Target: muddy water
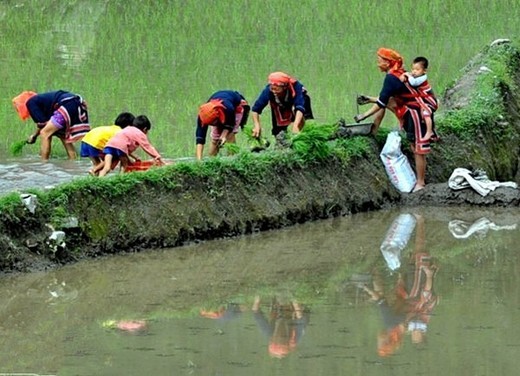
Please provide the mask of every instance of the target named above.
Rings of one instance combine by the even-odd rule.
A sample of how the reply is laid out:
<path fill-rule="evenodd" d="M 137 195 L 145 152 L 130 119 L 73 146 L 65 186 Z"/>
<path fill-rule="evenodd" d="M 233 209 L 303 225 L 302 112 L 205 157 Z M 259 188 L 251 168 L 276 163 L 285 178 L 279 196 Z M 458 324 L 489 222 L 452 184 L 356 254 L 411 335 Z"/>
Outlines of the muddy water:
<path fill-rule="evenodd" d="M 51 159 L 48 163 L 44 163 L 36 156 L 21 158 L 2 159 L 0 166 L 0 195 L 4 195 L 12 192 L 23 192 L 30 188 L 49 189 L 63 183 L 69 182 L 75 179 L 89 176 L 87 172 L 91 167 L 89 160 L 85 158 L 75 160 Z M 194 160 L 193 158 L 185 157 L 186 158 L 166 159 L 164 163 L 185 162 L 189 162 Z M 115 172 L 110 173 L 113 175 L 119 172 L 119 168 L 116 168 Z M 143 160 L 147 160 L 144 155 Z"/>
<path fill-rule="evenodd" d="M 53 187 L 61 183 L 68 182 L 76 178 L 88 176 L 87 172 L 90 167 L 90 162 L 86 159 L 81 159 L 73 161 L 54 159 L 50 162 L 44 163 L 37 157 L 27 157 L 29 158 L 3 159 L 0 165 L 0 195 L 15 191 L 16 192 L 22 192 L 29 188 L 33 188 L 44 189 Z"/>
<path fill-rule="evenodd" d="M 520 329 L 517 324 L 520 307 L 520 272 L 518 254 L 520 213 L 516 210 L 423 209 L 369 213 L 306 224 L 272 232 L 175 248 L 81 262 L 52 272 L 3 277 L 0 281 L 0 373 L 15 372 L 68 375 L 301 375 L 415 375 L 420 374 L 513 375 L 519 367 Z"/>

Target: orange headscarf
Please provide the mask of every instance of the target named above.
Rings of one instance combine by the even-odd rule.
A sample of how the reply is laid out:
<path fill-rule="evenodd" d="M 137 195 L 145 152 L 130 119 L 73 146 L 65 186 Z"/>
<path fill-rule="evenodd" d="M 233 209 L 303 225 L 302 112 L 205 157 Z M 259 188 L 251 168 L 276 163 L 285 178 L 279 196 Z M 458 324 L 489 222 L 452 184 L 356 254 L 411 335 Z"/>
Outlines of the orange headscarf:
<path fill-rule="evenodd" d="M 289 75 L 283 72 L 272 72 L 268 77 L 268 81 L 270 85 L 283 86 L 289 86 L 290 89 L 293 96 L 295 95 L 295 91 L 293 86 L 296 81 L 298 81 Z"/>
<path fill-rule="evenodd" d="M 390 62 L 391 67 L 389 71 L 398 74 L 404 73 L 403 64 L 403 59 L 401 55 L 397 51 L 387 48 L 379 48 L 377 52 L 378 56 Z"/>
<path fill-rule="evenodd" d="M 27 108 L 27 101 L 34 96 L 38 94 L 32 91 L 24 91 L 12 99 L 12 102 L 19 116 L 23 121 L 27 120 L 30 116 L 30 114 Z"/>
<path fill-rule="evenodd" d="M 212 125 L 216 120 L 220 120 L 221 124 L 225 122 L 225 118 L 224 107 L 221 100 L 217 99 L 213 99 L 208 102 L 200 106 L 198 115 L 201 121 L 202 125 Z"/>

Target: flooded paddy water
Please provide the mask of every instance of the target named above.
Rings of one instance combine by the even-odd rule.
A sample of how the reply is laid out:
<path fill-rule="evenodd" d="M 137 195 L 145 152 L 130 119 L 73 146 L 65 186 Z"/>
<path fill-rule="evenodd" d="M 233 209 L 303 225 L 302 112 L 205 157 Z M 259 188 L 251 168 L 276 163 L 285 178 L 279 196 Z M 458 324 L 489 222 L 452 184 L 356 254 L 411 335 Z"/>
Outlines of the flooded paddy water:
<path fill-rule="evenodd" d="M 91 167 L 90 161 L 86 158 L 74 160 L 67 160 L 53 159 L 48 162 L 43 162 L 36 156 L 31 157 L 3 159 L 0 165 L 0 195 L 4 195 L 11 192 L 24 192 L 31 188 L 44 190 L 52 188 L 62 183 L 73 181 L 74 179 L 88 177 L 88 171 Z M 190 161 L 194 158 L 177 158 L 175 159 L 165 159 L 165 163 L 173 163 L 177 161 Z M 118 167 L 111 175 L 119 173 Z"/>
<path fill-rule="evenodd" d="M 407 375 L 416 374 L 513 375 L 519 367 L 520 330 L 517 325 L 520 306 L 520 272 L 518 254 L 520 212 L 516 209 L 419 208 L 360 214 L 304 224 L 280 230 L 168 249 L 155 250 L 80 262 L 51 272 L 6 276 L 0 279 L 0 343 L 0 373 L 29 373 L 65 375 L 312 375 Z"/>
<path fill-rule="evenodd" d="M 15 191 L 22 192 L 29 188 L 44 189 L 53 187 L 61 183 L 69 182 L 76 178 L 89 176 L 87 172 L 90 167 L 90 163 L 88 159 L 74 160 L 75 161 L 54 159 L 52 162 L 43 162 L 37 157 L 26 158 L 15 158 L 3 160 L 0 166 L 0 194 L 4 194 Z"/>

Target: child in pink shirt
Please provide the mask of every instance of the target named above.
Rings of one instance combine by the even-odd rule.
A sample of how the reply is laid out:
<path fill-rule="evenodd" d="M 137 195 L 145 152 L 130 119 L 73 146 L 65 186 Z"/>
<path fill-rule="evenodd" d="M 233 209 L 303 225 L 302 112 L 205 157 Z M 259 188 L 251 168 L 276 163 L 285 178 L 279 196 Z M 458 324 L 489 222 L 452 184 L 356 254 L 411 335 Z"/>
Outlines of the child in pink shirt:
<path fill-rule="evenodd" d="M 140 147 L 155 160 L 158 164 L 162 164 L 161 156 L 148 140 L 147 133 L 151 129 L 151 124 L 148 118 L 144 115 L 139 115 L 134 120 L 131 126 L 128 126 L 110 138 L 103 150 L 105 156 L 103 169 L 99 173 L 99 177 L 104 176 L 116 167 L 120 161 L 124 171 L 129 164 L 129 157 L 138 160 L 132 153 Z"/>

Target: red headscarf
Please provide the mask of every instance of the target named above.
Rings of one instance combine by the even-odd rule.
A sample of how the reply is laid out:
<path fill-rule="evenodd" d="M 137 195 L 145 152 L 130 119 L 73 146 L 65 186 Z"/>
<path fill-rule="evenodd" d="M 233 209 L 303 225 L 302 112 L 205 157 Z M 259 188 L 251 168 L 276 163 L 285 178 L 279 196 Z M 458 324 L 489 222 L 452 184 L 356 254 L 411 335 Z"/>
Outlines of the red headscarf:
<path fill-rule="evenodd" d="M 199 117 L 201 121 L 202 125 L 211 125 L 218 119 L 221 123 L 225 123 L 225 118 L 224 107 L 222 103 L 222 100 L 218 99 L 213 99 L 208 102 L 204 104 L 199 107 Z"/>
<path fill-rule="evenodd" d="M 19 95 L 12 99 L 12 102 L 19 116 L 23 121 L 27 120 L 30 116 L 30 114 L 27 108 L 27 101 L 34 96 L 38 94 L 37 93 L 30 91 L 23 91 L 23 92 L 19 94 Z"/>
<path fill-rule="evenodd" d="M 293 86 L 296 82 L 297 80 L 287 74 L 283 72 L 272 72 L 268 77 L 268 81 L 270 85 L 283 86 L 281 87 L 289 86 L 290 89 L 293 96 L 295 96 L 295 91 Z"/>
<path fill-rule="evenodd" d="M 390 64 L 390 68 L 389 72 L 398 75 L 404 73 L 403 64 L 403 59 L 401 55 L 397 51 L 387 48 L 378 48 L 377 55 L 383 59 L 387 60 Z"/>

